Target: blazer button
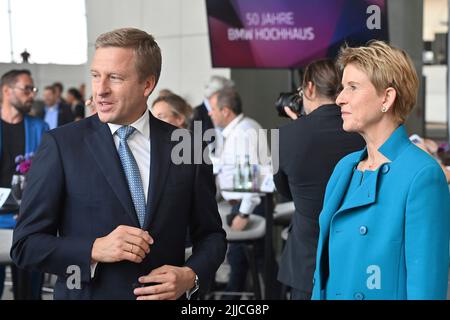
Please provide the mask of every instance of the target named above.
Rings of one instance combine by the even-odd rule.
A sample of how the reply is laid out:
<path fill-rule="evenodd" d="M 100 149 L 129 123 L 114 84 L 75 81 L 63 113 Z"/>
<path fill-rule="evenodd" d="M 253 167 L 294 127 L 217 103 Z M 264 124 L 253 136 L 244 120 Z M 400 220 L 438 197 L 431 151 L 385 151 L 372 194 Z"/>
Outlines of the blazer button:
<path fill-rule="evenodd" d="M 385 164 L 383 165 L 381 170 L 383 174 L 385 174 L 389 172 L 390 168 L 391 167 L 387 164 Z"/>
<path fill-rule="evenodd" d="M 363 293 L 359 292 L 358 292 L 354 294 L 354 299 L 357 300 L 364 300 L 364 298 L 365 298 Z"/>
<path fill-rule="evenodd" d="M 365 226 L 361 226 L 359 230 L 360 234 L 362 235 L 366 235 L 368 231 L 368 228 Z"/>

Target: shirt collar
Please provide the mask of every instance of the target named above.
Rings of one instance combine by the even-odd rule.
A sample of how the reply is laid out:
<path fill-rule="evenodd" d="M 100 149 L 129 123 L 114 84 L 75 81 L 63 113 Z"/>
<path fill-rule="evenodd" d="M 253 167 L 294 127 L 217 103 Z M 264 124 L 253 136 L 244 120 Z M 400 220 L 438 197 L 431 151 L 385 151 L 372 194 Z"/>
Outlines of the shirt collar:
<path fill-rule="evenodd" d="M 52 111 L 57 109 L 58 108 L 58 104 L 58 103 L 51 106 L 45 106 L 46 111 Z"/>
<path fill-rule="evenodd" d="M 144 113 L 140 118 L 130 125 L 134 128 L 140 133 L 147 139 L 149 140 L 150 129 L 149 127 L 150 125 L 149 112 L 146 108 L 146 110 Z M 107 123 L 111 131 L 112 135 L 114 135 L 118 129 L 122 127 L 123 125 L 114 124 L 110 123 Z"/>
<path fill-rule="evenodd" d="M 227 125 L 222 132 L 223 137 L 226 138 L 227 138 L 238 124 L 244 117 L 244 115 L 242 114 L 240 114 Z"/>
<path fill-rule="evenodd" d="M 205 98 L 203 102 L 203 103 L 205 106 L 208 112 L 211 112 L 211 108 L 212 110 L 210 103 L 209 104 L 209 99 Z"/>

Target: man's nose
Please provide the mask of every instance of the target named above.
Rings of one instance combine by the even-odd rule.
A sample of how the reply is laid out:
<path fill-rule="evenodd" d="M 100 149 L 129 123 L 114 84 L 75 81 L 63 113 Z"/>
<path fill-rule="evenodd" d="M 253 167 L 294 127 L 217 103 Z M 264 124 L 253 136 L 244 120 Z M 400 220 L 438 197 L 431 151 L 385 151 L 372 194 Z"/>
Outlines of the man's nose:
<path fill-rule="evenodd" d="M 97 84 L 97 94 L 101 96 L 104 96 L 110 93 L 111 92 L 108 80 L 106 79 L 108 78 L 102 78 Z"/>

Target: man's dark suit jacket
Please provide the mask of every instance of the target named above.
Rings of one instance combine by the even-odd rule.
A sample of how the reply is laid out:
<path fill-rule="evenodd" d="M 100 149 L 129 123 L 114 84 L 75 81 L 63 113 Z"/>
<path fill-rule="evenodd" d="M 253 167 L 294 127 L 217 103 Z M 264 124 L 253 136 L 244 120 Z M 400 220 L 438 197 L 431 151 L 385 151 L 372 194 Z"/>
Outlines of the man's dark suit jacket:
<path fill-rule="evenodd" d="M 280 145 L 279 155 L 280 163 L 279 170 L 274 177 L 276 187 L 281 194 L 295 202 L 295 213 L 292 219 L 289 236 L 281 259 L 278 278 L 281 282 L 289 286 L 308 293 L 312 291 L 312 281 L 315 268 L 315 261 L 319 230 L 318 218 L 322 208 L 325 188 L 335 166 L 340 159 L 350 153 L 362 149 L 365 144 L 364 140 L 357 134 L 345 132 L 342 128 L 343 124 L 340 109 L 337 105 L 331 104 L 322 106 L 305 116 L 303 116 L 281 128 L 279 137 Z"/>
<path fill-rule="evenodd" d="M 93 279 L 90 272 L 92 246 L 95 239 L 107 235 L 120 225 L 139 227 L 139 223 L 111 132 L 107 124 L 101 123 L 97 115 L 51 131 L 44 136 L 29 173 L 17 225 L 14 234 L 11 255 L 14 261 L 19 267 L 28 269 L 32 268 L 58 275 L 54 293 L 56 299 L 134 299 L 133 286 L 139 277 L 162 265 L 190 266 L 198 276 L 201 288 L 207 287 L 224 258 L 226 247 L 226 241 L 215 199 L 215 187 L 211 166 L 204 164 L 173 164 L 171 160 L 171 149 L 177 142 L 171 142 L 171 134 L 176 128 L 155 118 L 150 114 L 151 163 L 146 222 L 143 227 L 155 239 L 150 252 L 141 264 L 124 261 L 116 263 L 98 263 Z M 69 266 L 78 266 L 81 271 L 81 289 L 68 289 L 67 282 L 74 283 L 73 270 Z M 188 227 L 194 248 L 192 256 L 185 262 L 185 247 L 186 231 Z"/>
<path fill-rule="evenodd" d="M 75 118 L 70 106 L 64 103 L 60 102 L 58 105 L 58 121 L 57 126 L 59 127 L 71 122 L 73 122 Z M 42 119 L 45 119 L 45 111 L 46 113 L 45 106 L 43 108 L 35 111 L 36 116 Z"/>
<path fill-rule="evenodd" d="M 190 130 L 193 131 L 194 127 L 194 121 L 201 121 L 202 123 L 202 134 L 204 134 L 206 130 L 211 129 L 215 128 L 214 127 L 213 123 L 208 113 L 208 111 L 204 103 L 203 103 L 195 108 L 194 107 L 192 120 L 190 124 Z"/>

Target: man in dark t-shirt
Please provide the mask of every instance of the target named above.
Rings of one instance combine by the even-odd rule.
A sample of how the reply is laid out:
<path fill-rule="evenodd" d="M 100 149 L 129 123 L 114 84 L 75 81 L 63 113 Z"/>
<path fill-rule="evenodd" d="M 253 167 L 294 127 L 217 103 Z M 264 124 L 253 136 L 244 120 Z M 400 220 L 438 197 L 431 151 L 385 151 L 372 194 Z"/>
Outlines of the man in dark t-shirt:
<path fill-rule="evenodd" d="M 28 116 L 30 110 L 37 90 L 34 86 L 33 80 L 31 74 L 28 70 L 11 70 L 2 76 L 0 82 L 1 97 L 0 114 L 0 187 L 10 188 L 12 177 L 16 172 L 16 165 L 15 160 L 18 155 L 24 155 L 35 151 L 39 144 L 43 133 L 48 130 L 48 125 L 42 120 Z M 15 299 L 39 299 L 42 275 L 28 272 L 12 267 L 13 272 L 14 294 Z M 0 209 L 0 228 L 13 228 L 15 225 L 15 215 L 18 213 L 10 212 L 6 212 Z M 3 292 L 4 274 L 5 276 L 4 267 L 0 267 L 0 298 Z"/>
<path fill-rule="evenodd" d="M 9 123 L 1 119 L 1 123 L 0 126 L 2 130 L 1 137 L 2 135 L 2 151 L 0 157 L 0 187 L 6 188 L 10 188 L 11 184 L 12 177 L 15 172 L 16 167 L 15 158 L 19 155 L 24 155 L 25 151 L 25 133 L 24 122 L 23 120 L 17 123 Z"/>

